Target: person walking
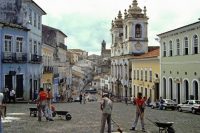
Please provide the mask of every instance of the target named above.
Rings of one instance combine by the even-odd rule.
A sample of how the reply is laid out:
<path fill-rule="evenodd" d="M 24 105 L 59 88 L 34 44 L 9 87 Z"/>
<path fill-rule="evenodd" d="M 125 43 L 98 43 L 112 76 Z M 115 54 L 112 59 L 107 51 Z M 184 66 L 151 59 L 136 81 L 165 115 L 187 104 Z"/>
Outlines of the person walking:
<path fill-rule="evenodd" d="M 162 110 L 163 105 L 164 101 L 161 96 L 160 99 L 159 110 Z"/>
<path fill-rule="evenodd" d="M 86 101 L 86 97 L 84 93 L 83 98 L 83 102 L 85 105 Z"/>
<path fill-rule="evenodd" d="M 46 91 L 47 95 L 47 100 L 46 109 L 49 120 L 50 121 L 54 121 L 52 118 L 51 105 L 51 99 L 53 99 L 52 95 L 50 94 L 50 90 L 52 89 L 48 88 L 47 89 L 47 93 Z"/>
<path fill-rule="evenodd" d="M 100 133 L 104 133 L 106 119 L 107 121 L 108 129 L 108 133 L 111 133 L 111 115 L 113 107 L 113 101 L 109 99 L 107 94 L 106 94 L 104 95 L 103 96 L 102 101 L 100 103 L 100 107 L 102 111 L 101 126 L 101 128 Z"/>
<path fill-rule="evenodd" d="M 9 90 L 6 84 L 4 91 L 5 94 L 4 97 L 6 101 L 9 99 Z"/>
<path fill-rule="evenodd" d="M 126 95 L 125 100 L 125 104 L 128 105 L 128 97 Z"/>
<path fill-rule="evenodd" d="M 48 115 L 47 117 L 46 106 L 47 98 L 47 94 L 48 93 L 44 92 L 43 88 L 40 88 L 40 91 L 36 100 L 38 109 L 38 120 L 40 123 L 42 115 L 42 111 L 43 111 L 47 121 L 48 119 L 49 121 Z"/>
<path fill-rule="evenodd" d="M 142 93 L 139 92 L 137 95 L 137 98 L 135 99 L 134 100 L 136 107 L 136 117 L 134 123 L 133 121 L 133 125 L 131 129 L 129 130 L 135 130 L 136 125 L 137 125 L 138 120 L 139 116 L 141 120 L 142 131 L 145 132 L 144 121 L 144 117 L 143 119 L 144 115 L 144 111 L 145 103 L 144 99 L 142 99 Z"/>
<path fill-rule="evenodd" d="M 80 104 L 82 104 L 82 96 L 81 92 L 79 96 Z"/>
<path fill-rule="evenodd" d="M 130 101 L 131 99 L 131 104 L 133 104 L 133 96 L 131 96 Z"/>
<path fill-rule="evenodd" d="M 11 87 L 10 91 L 9 102 L 10 104 L 11 98 L 15 104 L 15 92 Z"/>

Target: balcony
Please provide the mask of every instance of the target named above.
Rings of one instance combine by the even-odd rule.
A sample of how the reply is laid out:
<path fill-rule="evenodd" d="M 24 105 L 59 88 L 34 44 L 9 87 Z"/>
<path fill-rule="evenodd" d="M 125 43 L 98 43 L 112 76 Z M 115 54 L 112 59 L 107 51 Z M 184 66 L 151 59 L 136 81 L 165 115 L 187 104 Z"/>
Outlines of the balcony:
<path fill-rule="evenodd" d="M 55 73 L 53 77 L 55 78 L 59 78 L 59 73 L 56 74 Z"/>
<path fill-rule="evenodd" d="M 53 67 L 51 66 L 44 66 L 43 73 L 52 73 L 53 71 Z"/>
<path fill-rule="evenodd" d="M 31 54 L 31 62 L 34 63 L 42 63 L 42 56 L 37 55 L 33 54 Z"/>
<path fill-rule="evenodd" d="M 27 62 L 27 53 L 16 53 L 16 62 Z"/>
<path fill-rule="evenodd" d="M 8 52 L 2 52 L 2 63 L 11 63 L 16 61 L 16 53 Z"/>
<path fill-rule="evenodd" d="M 2 52 L 2 63 L 9 63 L 16 62 L 20 63 L 27 62 L 27 53 L 18 53 L 6 52 Z"/>

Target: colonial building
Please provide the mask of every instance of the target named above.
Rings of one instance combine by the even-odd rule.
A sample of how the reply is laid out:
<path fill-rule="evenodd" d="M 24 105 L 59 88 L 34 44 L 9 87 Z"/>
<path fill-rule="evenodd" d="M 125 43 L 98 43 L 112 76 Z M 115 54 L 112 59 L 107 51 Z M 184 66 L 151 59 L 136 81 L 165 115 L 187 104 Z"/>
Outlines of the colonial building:
<path fill-rule="evenodd" d="M 137 6 L 138 4 L 136 0 L 133 0 L 133 2 L 130 6 L 128 10 L 125 10 L 124 14 L 124 18 L 122 18 L 122 15 L 120 10 L 119 13 L 117 17 L 113 22 L 112 20 L 111 35 L 112 39 L 111 46 L 111 73 L 112 81 L 111 79 L 112 87 L 112 91 L 113 91 L 115 95 L 120 96 L 118 97 L 130 96 L 130 93 L 127 93 L 130 84 L 132 68 L 132 64 L 129 60 L 134 57 L 148 52 L 148 37 L 147 33 L 148 27 L 148 18 L 146 15 L 146 7 L 144 7 L 143 11 L 143 13 L 141 8 Z"/>
<path fill-rule="evenodd" d="M 193 99 L 197 100 L 200 99 L 199 94 L 200 96 L 200 78 L 199 74 L 200 70 L 200 63 L 199 59 L 200 55 L 200 43 L 199 39 L 200 33 L 200 21 L 175 29 L 159 34 L 160 50 L 160 57 L 161 55 L 160 64 L 161 64 L 160 69 L 161 78 L 160 95 L 164 98 L 172 99 L 176 99 L 177 103 L 180 103 L 185 101 L 186 100 L 195 98 Z"/>
<path fill-rule="evenodd" d="M 132 78 L 133 88 L 128 91 L 131 95 L 137 96 L 137 93 L 140 92 L 147 98 L 151 97 L 151 101 L 156 101 L 154 100 L 159 99 L 160 94 L 159 93 L 159 89 L 160 83 L 159 85 L 160 79 L 160 67 L 159 52 L 159 48 L 156 48 L 158 49 L 152 51 L 136 57 L 133 59 L 131 59 L 132 63 L 132 74 L 133 80 Z"/>
<path fill-rule="evenodd" d="M 54 64 L 53 69 L 53 87 L 52 92 L 54 96 L 54 101 L 56 101 L 56 97 L 59 96 L 57 95 L 63 93 L 66 89 L 66 55 L 67 47 L 65 44 L 65 38 L 67 37 L 63 32 L 58 29 L 44 25 L 42 25 L 42 32 L 43 42 L 51 46 L 55 47 L 53 54 L 54 58 L 53 63 Z"/>
<path fill-rule="evenodd" d="M 53 90 L 52 88 L 53 86 L 52 87 L 53 83 L 53 60 L 54 56 L 53 58 L 53 53 L 55 49 L 56 48 L 50 45 L 48 45 L 44 43 L 42 47 L 44 48 L 42 48 L 43 62 L 43 67 L 42 65 L 43 70 L 41 84 L 43 87 L 45 91 L 47 88 L 51 88 Z"/>
<path fill-rule="evenodd" d="M 0 0 L 1 5 L 0 6 L 1 13 L 0 16 L 1 20 L 5 21 L 4 27 L 4 31 L 1 36 L 1 42 L 5 42 L 2 48 L 3 59 L 2 61 L 3 63 L 1 68 L 2 70 L 2 87 L 8 84 L 9 88 L 13 88 L 16 92 L 16 98 L 21 98 L 27 100 L 32 100 L 35 98 L 34 95 L 37 90 L 39 90 L 42 70 L 42 25 L 41 27 L 42 21 L 42 15 L 46 14 L 44 10 L 40 7 L 32 0 L 27 0 L 22 2 L 21 0 L 11 1 Z"/>
<path fill-rule="evenodd" d="M 88 52 L 85 51 L 80 49 L 69 49 L 69 50 L 74 52 L 78 54 L 83 58 L 81 59 L 86 59 L 88 56 Z"/>

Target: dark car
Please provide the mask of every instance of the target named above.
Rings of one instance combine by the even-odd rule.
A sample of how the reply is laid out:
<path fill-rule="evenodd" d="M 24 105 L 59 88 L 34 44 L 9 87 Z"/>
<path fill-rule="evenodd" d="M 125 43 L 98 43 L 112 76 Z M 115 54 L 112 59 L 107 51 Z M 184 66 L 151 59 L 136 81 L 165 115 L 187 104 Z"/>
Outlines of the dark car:
<path fill-rule="evenodd" d="M 176 104 L 173 100 L 169 99 L 164 99 L 163 98 L 164 102 L 161 109 L 164 110 L 168 109 L 175 110 L 177 106 L 177 102 Z M 157 108 L 159 108 L 159 103 L 158 102 L 154 102 L 151 106 L 152 109 Z"/>

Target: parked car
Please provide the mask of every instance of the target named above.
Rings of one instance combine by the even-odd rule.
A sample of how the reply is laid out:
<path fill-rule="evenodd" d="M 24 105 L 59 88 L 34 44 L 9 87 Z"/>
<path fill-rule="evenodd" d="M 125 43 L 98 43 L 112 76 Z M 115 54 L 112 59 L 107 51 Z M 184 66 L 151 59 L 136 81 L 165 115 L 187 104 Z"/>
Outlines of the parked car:
<path fill-rule="evenodd" d="M 88 101 L 89 102 L 93 101 L 97 101 L 97 97 L 94 95 L 88 95 L 86 98 Z"/>
<path fill-rule="evenodd" d="M 80 102 L 80 101 L 79 97 L 75 97 L 77 98 L 73 98 L 73 102 Z"/>
<path fill-rule="evenodd" d="M 162 108 L 162 110 L 171 109 L 171 110 L 175 110 L 177 106 L 177 102 L 176 104 L 173 100 L 169 99 L 163 99 L 164 101 Z M 151 107 L 152 109 L 157 108 L 159 108 L 159 103 L 155 102 L 151 105 Z"/>
<path fill-rule="evenodd" d="M 196 112 L 200 112 L 200 100 L 185 100 L 187 101 L 181 104 L 179 104 L 178 103 L 177 108 L 179 112 L 184 111 L 189 111 L 193 113 L 194 115 Z"/>

